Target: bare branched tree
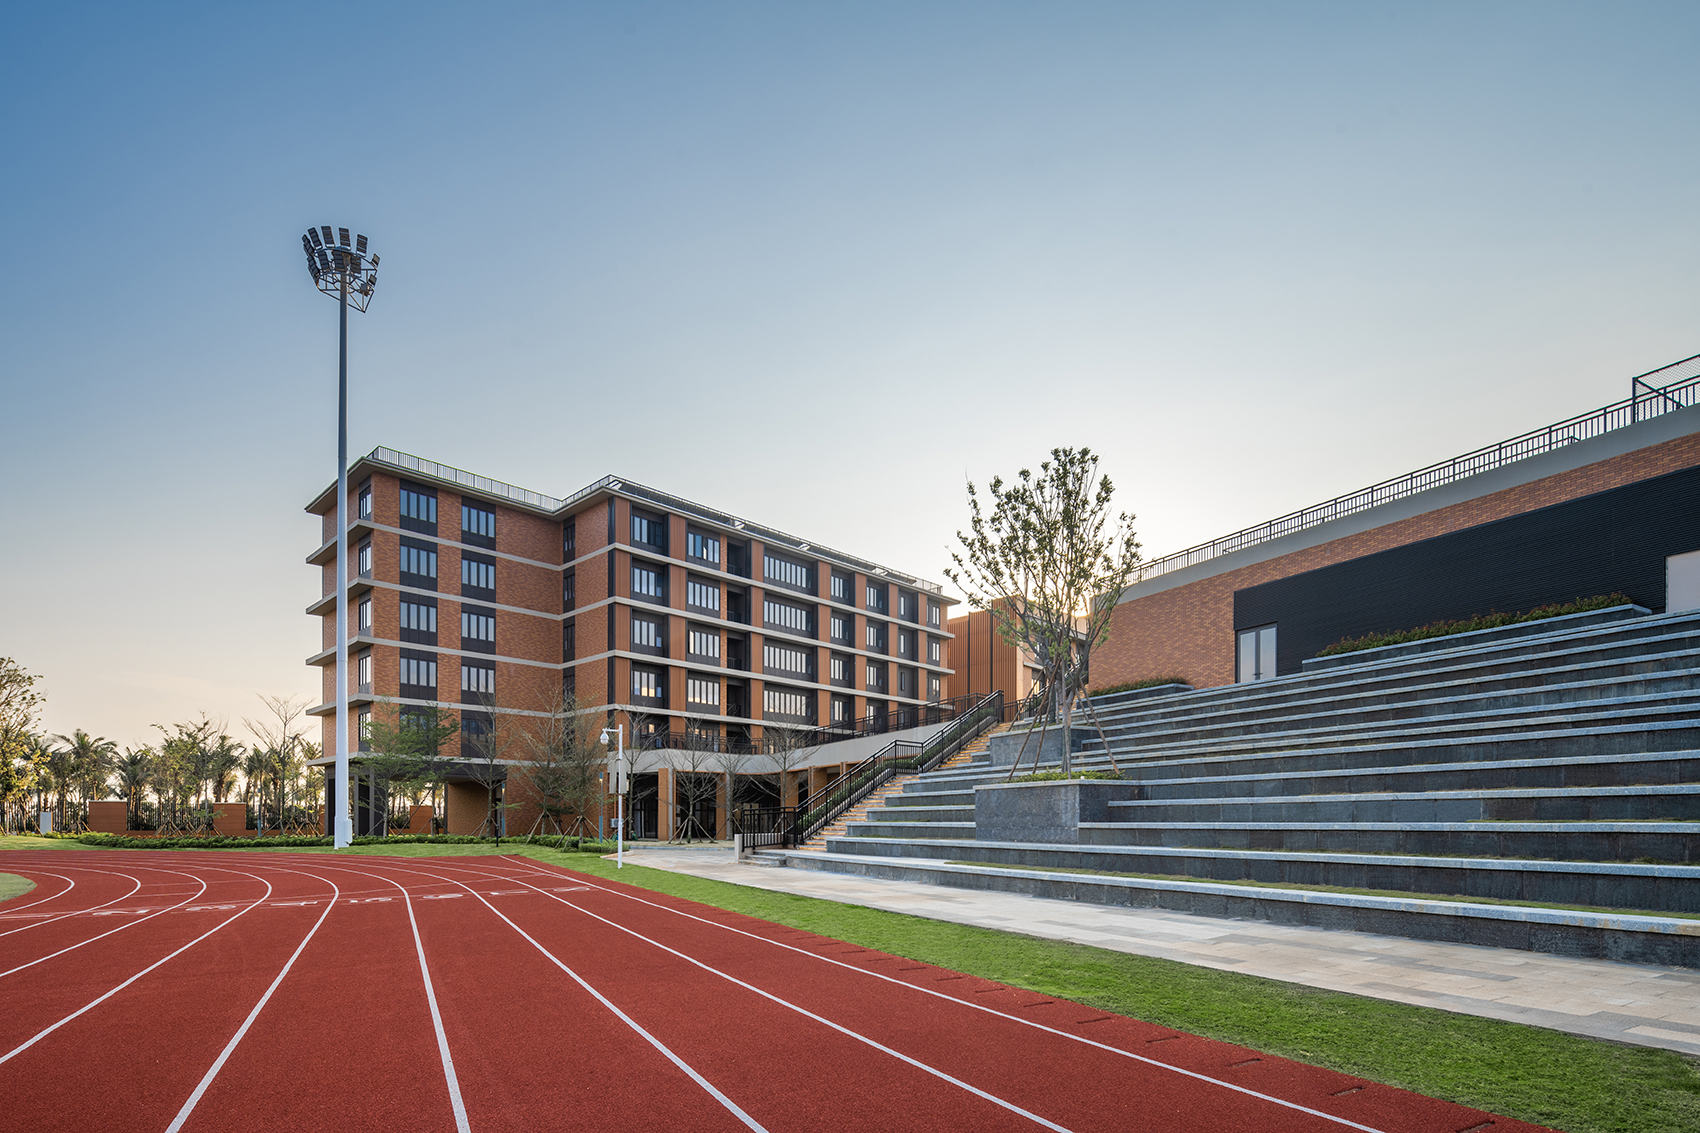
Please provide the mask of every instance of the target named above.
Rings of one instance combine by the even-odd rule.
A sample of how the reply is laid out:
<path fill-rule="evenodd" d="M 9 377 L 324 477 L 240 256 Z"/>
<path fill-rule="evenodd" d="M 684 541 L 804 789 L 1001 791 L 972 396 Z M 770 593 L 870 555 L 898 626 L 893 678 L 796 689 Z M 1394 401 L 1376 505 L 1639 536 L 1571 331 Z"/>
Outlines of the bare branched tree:
<path fill-rule="evenodd" d="M 988 488 L 994 505 L 986 515 L 972 481 L 966 486 L 971 513 L 969 534 L 956 533 L 962 549 L 951 556 L 957 568 L 944 571 L 974 608 L 989 611 L 1003 639 L 1033 658 L 1051 692 L 1062 735 L 1062 771 L 1070 775 L 1072 702 L 1084 689 L 1092 651 L 1107 640 L 1115 605 L 1141 563 L 1131 515 L 1112 511 L 1113 486 L 1107 476 L 1098 476 L 1098 458 L 1088 449 L 1057 448 L 1039 467 L 1039 475 L 1022 468 L 1014 485 L 994 476 Z"/>
<path fill-rule="evenodd" d="M 550 823 L 563 838 L 568 834 L 566 821 L 570 816 L 572 833 L 581 838 L 588 835 L 591 812 L 599 808 L 605 788 L 602 777 L 608 755 L 599 738 L 600 729 L 592 716 L 580 712 L 576 701 L 557 692 L 553 701 L 524 738 L 528 760 L 515 770 L 515 777 L 541 812 L 530 833 L 546 832 Z"/>

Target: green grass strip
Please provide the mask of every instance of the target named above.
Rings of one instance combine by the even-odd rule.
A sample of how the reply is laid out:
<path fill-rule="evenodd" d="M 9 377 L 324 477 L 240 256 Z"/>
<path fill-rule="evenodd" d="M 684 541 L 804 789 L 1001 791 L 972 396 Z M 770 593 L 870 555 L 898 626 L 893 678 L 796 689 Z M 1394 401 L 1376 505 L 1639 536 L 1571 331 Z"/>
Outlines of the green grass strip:
<path fill-rule="evenodd" d="M 0 903 L 13 899 L 31 891 L 36 887 L 36 883 L 24 877 L 7 873 L 0 873 Z"/>
<path fill-rule="evenodd" d="M 1700 1130 L 1700 1061 L 1666 1050 L 1623 1045 L 1505 1021 L 1475 1017 L 1087 946 L 900 914 L 630 865 L 621 871 L 604 858 L 513 843 L 501 848 L 512 853 L 1084 1004 L 1574 1133 L 1669 1133 L 1674 1130 Z M 489 855 L 492 846 L 413 845 L 296 850 L 292 852 L 423 857 Z"/>
<path fill-rule="evenodd" d="M 1265 882 L 1245 879 L 1222 880 L 1184 875 L 1112 871 L 1065 867 L 1031 867 L 991 862 L 955 860 L 944 864 L 981 868 L 1020 870 L 1035 872 L 1239 886 L 1254 889 L 1289 890 L 1484 905 L 1507 906 L 1674 919 L 1700 920 L 1700 913 L 1693 913 L 1555 903 L 1449 894 L 1347 887 L 1302 883 Z"/>

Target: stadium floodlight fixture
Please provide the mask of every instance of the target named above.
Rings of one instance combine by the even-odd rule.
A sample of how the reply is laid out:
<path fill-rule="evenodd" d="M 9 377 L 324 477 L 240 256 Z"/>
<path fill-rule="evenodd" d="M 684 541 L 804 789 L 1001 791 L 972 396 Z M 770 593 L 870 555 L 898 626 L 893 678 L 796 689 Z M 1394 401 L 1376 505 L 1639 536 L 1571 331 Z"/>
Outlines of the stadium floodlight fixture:
<path fill-rule="evenodd" d="M 350 846 L 353 837 L 349 761 L 347 570 L 348 491 L 347 478 L 347 313 L 350 305 L 365 313 L 374 293 L 379 257 L 368 253 L 368 237 L 359 234 L 351 241 L 348 228 L 337 228 L 335 239 L 330 225 L 308 229 L 301 238 L 310 274 L 319 290 L 340 300 L 336 579 L 336 734 L 334 774 L 337 794 L 334 803 L 327 798 L 327 812 L 333 816 L 333 839 L 336 847 Z"/>
<path fill-rule="evenodd" d="M 607 746 L 611 729 L 615 733 L 618 745 L 612 785 L 617 799 L 616 831 L 617 849 L 616 857 L 617 869 L 623 868 L 623 804 L 627 775 L 623 744 L 623 724 L 601 730 L 600 742 Z"/>

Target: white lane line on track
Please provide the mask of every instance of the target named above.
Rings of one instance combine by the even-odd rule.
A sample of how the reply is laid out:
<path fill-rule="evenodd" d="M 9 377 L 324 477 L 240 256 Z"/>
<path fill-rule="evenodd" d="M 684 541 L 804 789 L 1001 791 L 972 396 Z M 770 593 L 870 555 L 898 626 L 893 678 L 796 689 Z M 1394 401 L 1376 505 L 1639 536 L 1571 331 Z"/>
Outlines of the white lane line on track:
<path fill-rule="evenodd" d="M 76 1011 L 39 1032 L 33 1037 L 0 1057 L 0 1064 L 6 1063 L 49 1035 L 123 990 L 141 978 L 248 913 L 255 907 L 251 905 L 205 933 L 145 968 Z M 250 873 L 245 875 L 266 884 L 268 897 L 272 889 L 271 883 Z M 220 872 L 240 873 L 244 871 L 220 869 Z M 202 879 L 201 884 L 204 892 L 207 883 Z M 123 927 L 144 923 L 137 921 Z"/>
<path fill-rule="evenodd" d="M 331 911 L 340 895 L 340 889 L 329 879 L 299 870 L 279 870 L 314 877 L 332 887 L 333 895 L 316 921 L 193 1091 L 165 1133 L 178 1133 L 206 1091 L 257 1018 Z"/>
<path fill-rule="evenodd" d="M 480 894 L 458 880 L 403 867 L 393 867 L 422 876 L 430 877 L 463 887 L 569 977 L 694 1081 L 748 1128 L 759 1133 L 769 1133 L 764 1127 L 657 1038 L 619 1008 L 572 969 L 502 913 Z"/>
<path fill-rule="evenodd" d="M 1074 1133 L 1065 1127 L 867 1036 L 700 961 L 630 928 L 619 924 L 552 893 L 534 886 L 537 891 L 582 914 L 628 934 L 720 978 L 745 989 L 991 1103 L 1057 1133 Z M 510 925 L 535 944 L 534 940 L 510 921 Z M 536 946 L 554 959 L 540 944 Z"/>
<path fill-rule="evenodd" d="M 973 1003 L 876 972 L 849 964 L 738 928 L 591 883 L 588 887 L 728 931 L 888 983 L 960 1005 L 1196 1080 L 1206 1082 L 1365 1133 L 1388 1133 L 1380 1128 L 1363 1124 L 1201 1073 L 1178 1067 L 1028 1019 L 1002 1012 L 983 1004 Z"/>
<path fill-rule="evenodd" d="M 12 906 L 5 911 L 9 915 L 23 909 L 30 908 L 65 895 L 75 889 L 76 885 L 74 880 L 63 875 L 39 870 L 30 870 L 21 866 L 13 865 L 13 868 L 22 870 L 19 876 L 33 875 L 58 878 L 68 883 L 65 889 L 49 895 L 21 905 Z M 14 863 L 3 863 L 10 865 Z"/>
<path fill-rule="evenodd" d="M 315 867 L 350 873 L 357 877 L 383 882 L 399 890 L 406 905 L 425 991 L 432 1018 L 437 1045 L 458 1133 L 470 1133 L 470 1125 L 442 1018 L 440 1012 L 411 901 L 411 896 L 405 887 L 389 877 L 343 865 L 325 865 L 315 862 Z M 386 897 L 367 897 L 367 902 L 392 900 Z M 356 899 L 344 904 L 356 904 Z"/>
<path fill-rule="evenodd" d="M 195 894 L 173 906 L 134 921 L 127 922 L 113 929 L 50 954 L 0 973 L 0 979 L 105 938 L 114 934 L 139 925 L 198 899 L 207 889 L 205 881 L 177 871 L 161 869 L 160 872 L 172 873 L 198 881 L 201 887 Z"/>
<path fill-rule="evenodd" d="M 6 936 L 75 916 L 92 914 L 96 911 L 124 900 L 138 892 L 142 886 L 141 880 L 116 870 L 106 871 L 88 870 L 106 876 L 117 876 L 126 878 L 132 882 L 132 889 L 121 896 L 92 907 L 76 910 L 62 914 L 38 914 L 49 918 L 35 921 L 34 923 L 0 933 L 0 937 Z M 9 918 L 17 913 L 19 909 L 7 909 L 5 916 Z M 69 887 L 56 897 L 70 892 Z M 63 877 L 57 874 L 46 874 L 46 876 Z M 71 886 L 75 888 L 75 882 L 71 880 Z M 18 908 L 30 908 L 30 904 Z M 45 902 L 54 898 L 43 898 Z M 39 901 L 31 904 L 43 903 Z"/>

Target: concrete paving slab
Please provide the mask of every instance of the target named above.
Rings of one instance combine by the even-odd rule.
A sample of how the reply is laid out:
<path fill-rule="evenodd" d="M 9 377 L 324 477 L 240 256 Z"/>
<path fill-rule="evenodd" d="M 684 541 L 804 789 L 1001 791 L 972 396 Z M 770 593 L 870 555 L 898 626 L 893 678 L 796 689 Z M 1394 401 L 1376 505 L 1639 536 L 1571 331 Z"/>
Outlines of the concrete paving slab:
<path fill-rule="evenodd" d="M 643 847 L 626 851 L 632 864 L 900 913 L 1079 943 L 1374 997 L 1546 1027 L 1572 1033 L 1700 1056 L 1700 972 L 1483 947 L 1223 919 L 1155 909 L 1100 906 L 1007 893 L 942 888 L 920 883 L 791 868 L 766 868 L 737 862 L 728 848 Z"/>

